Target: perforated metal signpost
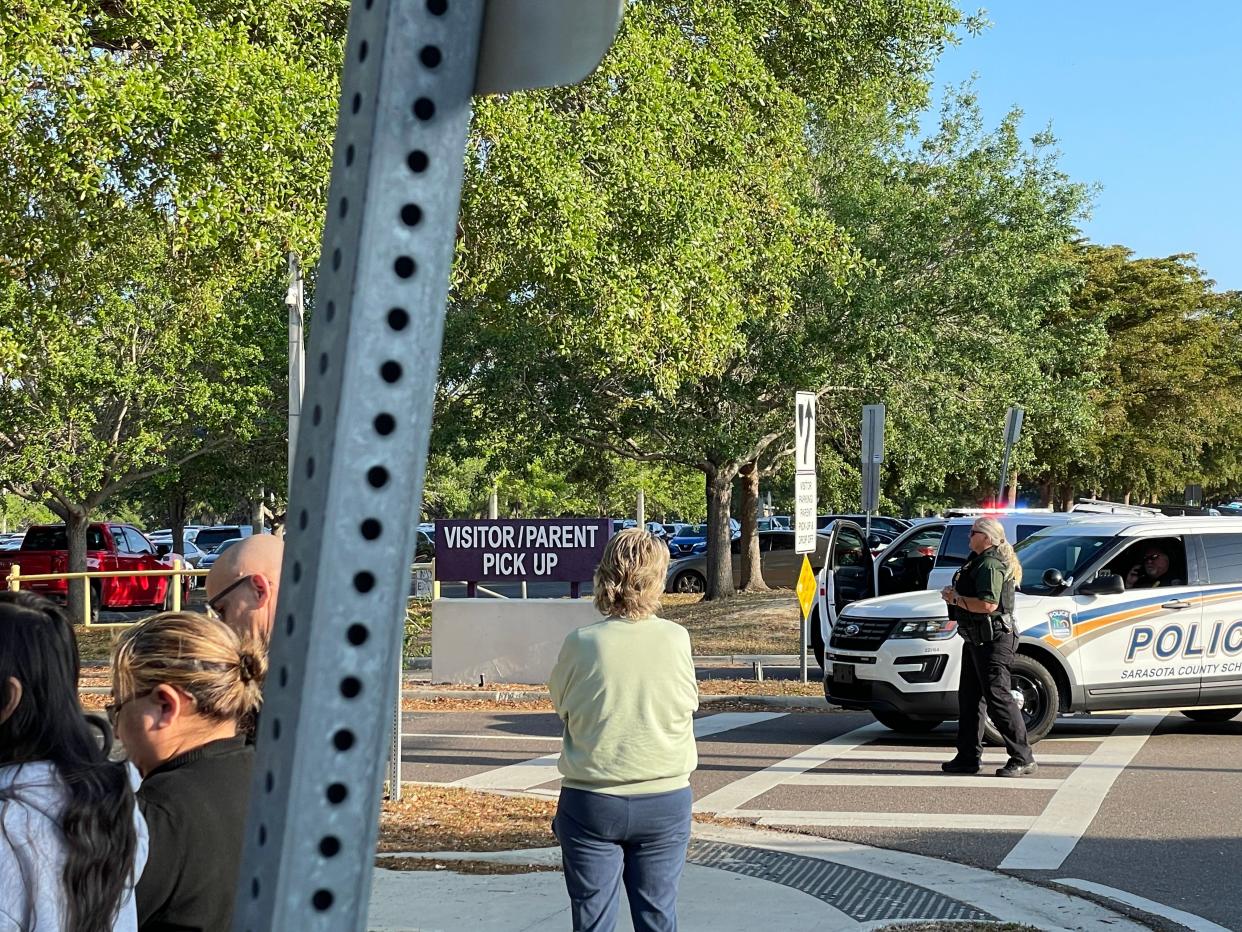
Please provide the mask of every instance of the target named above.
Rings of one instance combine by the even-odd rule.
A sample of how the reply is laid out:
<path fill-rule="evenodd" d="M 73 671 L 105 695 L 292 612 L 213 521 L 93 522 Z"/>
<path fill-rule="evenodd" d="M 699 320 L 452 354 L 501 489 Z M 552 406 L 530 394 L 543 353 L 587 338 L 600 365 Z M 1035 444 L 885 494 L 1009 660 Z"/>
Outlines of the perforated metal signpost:
<path fill-rule="evenodd" d="M 353 0 L 305 393 L 292 476 L 288 532 L 234 919 L 234 930 L 353 930 L 365 928 L 386 747 L 393 723 L 398 667 L 459 203 L 471 95 L 578 81 L 598 64 L 618 25 L 622 0 L 498 0 L 489 8 L 481 0 Z"/>

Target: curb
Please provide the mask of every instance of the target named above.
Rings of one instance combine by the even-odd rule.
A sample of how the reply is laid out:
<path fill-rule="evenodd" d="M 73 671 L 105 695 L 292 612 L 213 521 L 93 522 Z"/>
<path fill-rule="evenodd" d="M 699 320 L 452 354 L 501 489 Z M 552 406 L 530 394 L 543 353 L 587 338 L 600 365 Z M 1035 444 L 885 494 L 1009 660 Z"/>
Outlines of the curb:
<path fill-rule="evenodd" d="M 402 699 L 449 699 L 498 702 L 550 700 L 550 693 L 546 691 L 510 691 L 500 690 L 488 692 L 472 690 L 403 689 Z M 700 705 L 718 702 L 750 702 L 777 708 L 820 707 L 821 701 L 818 697 L 809 696 L 727 694 L 729 695 L 700 695 Z M 111 695 L 110 687 L 79 687 L 79 693 L 89 695 Z M 822 711 L 844 711 L 826 706 Z"/>

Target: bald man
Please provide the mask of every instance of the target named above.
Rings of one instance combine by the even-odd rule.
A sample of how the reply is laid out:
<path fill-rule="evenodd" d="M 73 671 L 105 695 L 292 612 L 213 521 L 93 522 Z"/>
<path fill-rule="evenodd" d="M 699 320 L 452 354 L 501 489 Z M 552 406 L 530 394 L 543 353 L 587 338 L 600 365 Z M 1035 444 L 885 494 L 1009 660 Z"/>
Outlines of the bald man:
<path fill-rule="evenodd" d="M 283 554 L 283 540 L 271 535 L 254 535 L 224 551 L 212 566 L 206 578 L 207 609 L 240 633 L 250 633 L 262 639 L 265 643 L 269 640 L 275 614 Z"/>

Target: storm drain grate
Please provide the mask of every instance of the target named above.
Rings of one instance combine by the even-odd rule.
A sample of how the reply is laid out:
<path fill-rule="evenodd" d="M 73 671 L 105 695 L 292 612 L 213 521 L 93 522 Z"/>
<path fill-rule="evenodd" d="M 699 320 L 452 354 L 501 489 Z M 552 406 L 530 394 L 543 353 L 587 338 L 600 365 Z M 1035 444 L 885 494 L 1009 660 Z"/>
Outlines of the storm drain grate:
<path fill-rule="evenodd" d="M 686 860 L 696 865 L 724 870 L 790 887 L 817 898 L 859 922 L 894 920 L 996 920 L 993 916 L 975 907 L 920 886 L 816 858 L 765 849 L 692 839 Z"/>

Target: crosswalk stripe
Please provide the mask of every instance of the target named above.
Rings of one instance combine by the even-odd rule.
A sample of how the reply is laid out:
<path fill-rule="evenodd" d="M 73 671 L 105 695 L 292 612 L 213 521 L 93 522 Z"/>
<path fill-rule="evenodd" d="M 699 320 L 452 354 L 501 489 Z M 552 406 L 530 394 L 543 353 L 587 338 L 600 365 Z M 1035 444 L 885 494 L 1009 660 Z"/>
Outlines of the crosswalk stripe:
<path fill-rule="evenodd" d="M 1166 714 L 1163 709 L 1151 714 L 1132 714 L 1119 729 L 1124 733 L 1105 738 L 1081 768 L 1076 768 L 1063 784 L 1028 831 L 999 865 L 1002 869 L 1054 870 L 1060 868 L 1091 824 L 1113 784 L 1141 749 Z"/>
<path fill-rule="evenodd" d="M 558 778 L 559 774 L 556 768 L 560 753 L 553 753 L 523 762 L 489 770 L 455 781 L 449 785 L 482 790 L 527 790 Z M 705 716 L 694 721 L 694 734 L 697 739 L 786 716 L 787 712 L 733 712 Z"/>
<path fill-rule="evenodd" d="M 793 776 L 784 781 L 786 785 L 815 786 L 828 786 L 909 787 L 971 789 L 981 788 L 1049 791 L 1058 789 L 1063 783 L 1062 779 L 1044 778 L 1008 778 L 991 776 L 959 775 L 946 775 L 846 774 L 838 773 L 806 773 Z"/>
<path fill-rule="evenodd" d="M 715 812 L 735 809 L 786 781 L 789 777 L 806 772 L 826 762 L 840 757 L 888 729 L 877 722 L 873 722 L 819 744 L 757 772 L 752 773 L 709 794 L 695 803 L 694 810 L 700 812 Z"/>
<path fill-rule="evenodd" d="M 817 826 L 940 829 L 1018 830 L 1027 829 L 1037 820 L 1035 816 L 1023 816 L 980 814 L 903 812 L 845 812 L 823 811 L 745 809 L 719 811 L 718 816 L 724 818 L 757 819 L 760 826 Z"/>
<path fill-rule="evenodd" d="M 944 762 L 953 757 L 953 751 L 950 747 L 943 751 L 877 750 L 863 748 L 839 755 L 842 760 L 892 761 L 907 762 Z M 1045 754 L 1040 752 L 1037 744 L 1035 754 L 1037 762 L 1050 765 L 1082 763 L 1090 755 L 1079 753 Z M 982 758 L 984 764 L 994 763 L 1003 764 L 1008 761 L 1008 755 L 1004 752 L 989 752 L 985 751 Z"/>

